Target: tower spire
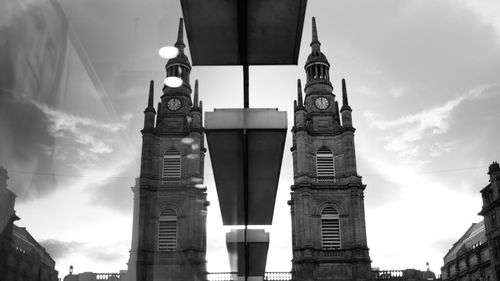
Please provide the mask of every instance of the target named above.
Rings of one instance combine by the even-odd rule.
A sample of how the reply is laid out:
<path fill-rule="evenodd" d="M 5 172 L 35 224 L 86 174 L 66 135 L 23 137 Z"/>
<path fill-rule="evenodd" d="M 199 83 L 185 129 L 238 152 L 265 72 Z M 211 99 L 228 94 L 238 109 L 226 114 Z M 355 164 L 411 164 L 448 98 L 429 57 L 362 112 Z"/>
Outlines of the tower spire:
<path fill-rule="evenodd" d="M 183 41 L 183 18 L 180 18 L 179 21 L 178 33 L 177 40 L 174 45 L 179 51 L 176 57 L 169 59 L 165 67 L 166 69 L 166 76 L 169 77 L 174 76 L 182 79 L 182 85 L 177 88 L 171 88 L 167 86 L 164 87 L 163 90 L 164 95 L 175 95 L 181 93 L 187 96 L 191 94 L 191 88 L 189 80 L 190 73 L 191 67 L 189 60 L 184 52 L 185 45 Z"/>
<path fill-rule="evenodd" d="M 151 108 L 154 110 L 153 104 L 154 96 L 154 80 L 151 80 L 150 83 L 149 93 L 148 102 L 148 109 Z"/>
<path fill-rule="evenodd" d="M 198 108 L 199 106 L 198 102 L 199 98 L 198 89 L 198 79 L 196 79 L 195 82 L 194 98 L 193 103 L 193 108 Z"/>
<path fill-rule="evenodd" d="M 319 51 L 319 47 L 321 44 L 318 39 L 318 35 L 317 30 L 315 17 L 312 17 L 312 43 L 311 41 L 310 46 L 314 48 L 317 47 Z"/>
<path fill-rule="evenodd" d="M 325 55 L 321 52 L 320 47 L 321 44 L 318 39 L 318 35 L 316 21 L 315 17 L 312 17 L 312 40 L 310 44 L 311 48 L 311 52 L 308 57 L 306 61 L 305 68 L 307 76 L 307 81 L 304 89 L 306 96 L 314 92 L 322 91 L 326 89 L 330 93 L 333 89 L 330 80 L 329 73 L 329 69 L 330 65 Z"/>
<path fill-rule="evenodd" d="M 183 41 L 183 18 L 180 18 L 179 23 L 177 40 L 175 44 L 175 48 L 176 46 L 179 50 L 179 53 L 183 53 L 185 45 Z"/>
<path fill-rule="evenodd" d="M 146 110 L 145 108 L 145 113 L 147 112 L 151 112 L 156 113 L 153 105 L 154 97 L 154 81 L 152 80 L 150 80 L 149 94 L 148 99 L 148 104 Z"/>
<path fill-rule="evenodd" d="M 154 81 L 152 80 L 151 79 L 150 83 L 148 99 L 148 104 L 144 112 L 145 117 L 144 122 L 144 129 L 149 129 L 154 128 L 154 123 L 156 112 L 153 105 L 154 93 Z"/>
<path fill-rule="evenodd" d="M 297 79 L 297 83 L 298 99 L 298 108 L 303 108 L 303 102 L 302 91 L 301 80 L 299 79 Z"/>
<path fill-rule="evenodd" d="M 341 110 L 342 111 L 343 111 L 347 110 L 352 111 L 352 110 L 348 103 L 348 98 L 347 94 L 346 85 L 345 79 L 342 79 L 342 98 L 343 104 Z"/>

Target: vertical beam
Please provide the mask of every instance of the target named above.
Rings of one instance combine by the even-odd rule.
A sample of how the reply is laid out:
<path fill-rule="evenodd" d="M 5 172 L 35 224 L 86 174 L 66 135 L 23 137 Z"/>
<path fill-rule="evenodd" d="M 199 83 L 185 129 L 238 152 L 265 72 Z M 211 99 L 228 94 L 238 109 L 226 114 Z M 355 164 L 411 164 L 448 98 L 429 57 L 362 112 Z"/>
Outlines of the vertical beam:
<path fill-rule="evenodd" d="M 244 108 L 249 108 L 249 67 L 246 63 L 244 66 L 243 64 L 243 82 L 244 100 Z"/>
<path fill-rule="evenodd" d="M 243 66 L 243 94 L 244 108 L 249 108 L 249 70 L 247 56 L 247 0 L 240 0 L 238 3 L 238 26 L 240 57 L 241 62 Z M 248 281 L 249 259 L 247 232 L 248 228 L 248 189 L 248 136 L 246 130 L 244 130 L 243 142 L 244 180 L 244 200 L 245 230 L 244 234 L 245 250 L 245 281 Z"/>

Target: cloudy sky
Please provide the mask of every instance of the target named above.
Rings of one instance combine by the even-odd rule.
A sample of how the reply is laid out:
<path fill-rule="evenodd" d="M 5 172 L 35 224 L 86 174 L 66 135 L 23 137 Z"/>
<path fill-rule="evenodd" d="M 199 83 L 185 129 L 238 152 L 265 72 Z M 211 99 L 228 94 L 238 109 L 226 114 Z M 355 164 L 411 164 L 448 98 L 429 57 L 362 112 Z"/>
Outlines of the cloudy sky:
<path fill-rule="evenodd" d="M 495 0 L 434 1 L 430 0 L 332 1 L 308 0 L 298 66 L 250 67 L 250 106 L 279 108 L 287 111 L 290 129 L 297 78 L 306 79 L 303 66 L 309 52 L 311 17 L 316 17 L 321 48 L 330 61 L 334 94 L 339 94 L 341 78 L 346 78 L 356 134 L 358 171 L 367 187 L 365 193 L 367 233 L 373 267 L 384 269 L 424 268 L 427 261 L 434 272 L 439 272 L 443 256 L 472 223 L 482 220 L 477 214 L 481 207 L 480 190 L 488 183 L 487 168 L 491 162 L 500 160 L 499 132 L 500 76 L 500 4 Z M 115 272 L 126 267 L 131 236 L 132 194 L 130 189 L 139 173 L 141 138 L 140 132 L 150 79 L 157 81 L 155 100 L 159 99 L 165 63 L 157 54 L 158 47 L 175 43 L 178 19 L 182 14 L 179 1 L 59 0 L 66 19 L 54 21 L 54 5 L 47 0 L 15 0 L 0 3 L 0 66 L 2 70 L 0 81 L 0 164 L 9 170 L 9 188 L 17 194 L 16 208 L 19 226 L 26 226 L 32 235 L 45 246 L 55 260 L 62 278 L 72 263 L 76 272 Z M 288 199 L 293 178 L 289 134 L 287 139 L 276 205 L 267 267 L 267 271 L 290 271 L 291 241 Z M 206 110 L 242 106 L 242 78 L 241 67 L 194 67 L 191 77 L 200 80 L 200 95 Z M 211 204 L 208 211 L 208 268 L 210 272 L 228 270 L 222 226 L 210 161 L 207 156 L 205 180 Z"/>

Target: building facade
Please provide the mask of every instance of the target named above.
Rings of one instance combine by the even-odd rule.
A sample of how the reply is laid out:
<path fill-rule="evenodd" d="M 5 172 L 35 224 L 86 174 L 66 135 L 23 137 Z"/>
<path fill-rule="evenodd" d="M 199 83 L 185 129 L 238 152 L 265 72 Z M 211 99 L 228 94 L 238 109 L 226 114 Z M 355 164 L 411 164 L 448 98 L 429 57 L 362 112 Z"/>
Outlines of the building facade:
<path fill-rule="evenodd" d="M 179 50 L 179 54 L 174 58 L 170 59 L 166 65 L 167 77 L 173 76 L 182 77 L 182 86 L 175 88 L 163 86 L 163 94 L 156 110 L 153 105 L 154 95 L 154 86 L 151 80 L 147 109 L 144 112 L 145 116 L 144 127 L 142 131 L 143 139 L 139 186 L 136 194 L 139 206 L 136 210 L 138 219 L 136 236 L 132 240 L 137 245 L 132 245 L 132 255 L 136 256 L 133 270 L 137 281 L 204 280 L 206 272 L 206 208 L 208 204 L 206 197 L 206 188 L 202 186 L 204 173 L 203 169 L 205 153 L 202 119 L 202 103 L 198 99 L 197 83 L 195 87 L 194 98 L 191 99 L 190 71 L 192 67 L 184 51 L 182 18 L 179 27 L 178 39 L 175 45 Z"/>
<path fill-rule="evenodd" d="M 484 217 L 485 233 L 487 239 L 491 263 L 491 269 L 493 272 L 492 280 L 498 280 L 500 277 L 500 222 L 499 218 L 500 214 L 500 166 L 497 162 L 493 162 L 489 167 L 488 174 L 490 177 L 488 185 L 481 190 L 483 205 L 479 214 Z"/>
<path fill-rule="evenodd" d="M 58 281 L 58 273 L 55 269 L 55 262 L 46 251 L 31 235 L 25 228 L 16 226 L 14 222 L 19 219 L 16 215 L 14 209 L 15 194 L 10 191 L 7 187 L 7 171 L 2 167 L 0 167 L 0 214 L 1 218 L 0 233 L 0 280 L 5 281 L 16 281 L 20 280 L 27 281 Z"/>
<path fill-rule="evenodd" d="M 357 173 L 354 140 L 354 127 L 352 126 L 351 111 L 348 101 L 345 80 L 342 81 L 343 104 L 340 111 L 329 75 L 329 63 L 326 57 L 321 51 L 315 21 L 313 17 L 313 33 L 311 45 L 311 53 L 307 59 L 305 67 L 307 81 L 304 88 L 305 96 L 303 100 L 300 79 L 298 83 L 298 97 L 295 102 L 292 152 L 294 172 L 294 183 L 289 204 L 291 208 L 292 224 L 292 243 L 293 249 L 292 272 L 293 280 L 367 280 L 372 278 L 369 250 L 367 246 L 364 205 L 364 192 L 365 186 Z"/>
<path fill-rule="evenodd" d="M 484 221 L 473 223 L 467 231 L 462 236 L 458 241 L 454 243 L 452 247 L 444 257 L 444 265 L 441 269 L 441 277 L 443 281 L 468 280 L 479 280 L 483 281 L 492 280 L 494 272 L 491 269 L 490 255 L 487 238 L 486 238 Z"/>
<path fill-rule="evenodd" d="M 77 274 L 73 274 L 73 268 L 71 265 L 69 274 L 65 276 L 62 280 L 63 281 L 122 281 L 127 280 L 126 277 L 127 276 L 126 272 L 112 273 L 103 273 L 85 272 Z"/>
<path fill-rule="evenodd" d="M 497 218 L 500 213 L 500 166 L 497 162 L 493 162 L 489 167 L 488 171 L 489 179 L 489 184 L 481 190 L 483 204 L 479 215 L 482 215 L 484 219 L 480 222 L 474 223 L 452 247 L 448 253 L 444 256 L 444 265 L 441 269 L 441 276 L 443 281 L 459 281 L 463 280 L 486 281 L 498 280 L 500 273 L 500 230 L 499 223 Z"/>

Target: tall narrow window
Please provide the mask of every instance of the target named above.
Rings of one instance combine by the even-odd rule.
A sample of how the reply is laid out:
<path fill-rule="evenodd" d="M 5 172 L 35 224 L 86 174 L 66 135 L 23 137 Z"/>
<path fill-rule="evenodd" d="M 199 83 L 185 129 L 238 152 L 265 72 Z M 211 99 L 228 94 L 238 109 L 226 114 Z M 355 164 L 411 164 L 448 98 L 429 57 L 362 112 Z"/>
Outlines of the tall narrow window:
<path fill-rule="evenodd" d="M 333 152 L 324 146 L 317 151 L 316 156 L 316 166 L 317 178 L 318 182 L 333 182 L 335 174 L 335 169 Z"/>
<path fill-rule="evenodd" d="M 158 243 L 157 243 L 159 251 L 175 251 L 177 248 L 177 217 L 175 211 L 170 209 L 167 209 L 162 211 L 159 218 L 158 231 Z"/>
<path fill-rule="evenodd" d="M 331 207 L 328 207 L 322 210 L 321 217 L 321 223 L 322 245 L 322 249 L 340 249 L 341 247 L 340 227 L 339 214 L 335 208 Z"/>
<path fill-rule="evenodd" d="M 162 182 L 167 183 L 179 183 L 181 176 L 181 157 L 180 153 L 176 150 L 173 149 L 166 152 L 163 157 L 162 178 Z"/>

